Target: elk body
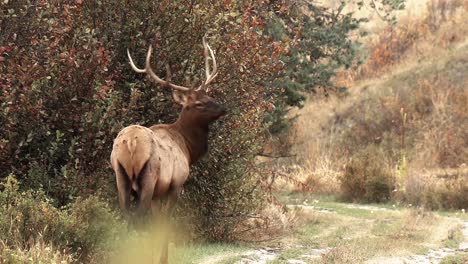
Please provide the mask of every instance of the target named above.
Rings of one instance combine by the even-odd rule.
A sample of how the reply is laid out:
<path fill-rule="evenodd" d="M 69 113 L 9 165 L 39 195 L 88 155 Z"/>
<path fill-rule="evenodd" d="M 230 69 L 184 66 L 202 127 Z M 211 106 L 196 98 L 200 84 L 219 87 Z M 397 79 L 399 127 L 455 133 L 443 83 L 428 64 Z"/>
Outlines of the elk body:
<path fill-rule="evenodd" d="M 126 127 L 120 131 L 114 142 L 111 157 L 111 163 L 116 175 L 119 203 L 122 210 L 129 215 L 131 195 L 133 194 L 137 203 L 136 213 L 137 217 L 142 217 L 152 208 L 157 208 L 161 198 L 168 198 L 164 206 L 169 217 L 188 177 L 190 165 L 196 162 L 208 149 L 208 139 L 209 125 L 226 113 L 225 108 L 207 95 L 207 86 L 217 75 L 216 61 L 212 50 L 203 37 L 206 73 L 206 81 L 196 89 L 180 86 L 170 83 L 170 70 L 167 66 L 167 81 L 162 80 L 151 70 L 150 61 L 152 50 L 150 45 L 146 58 L 145 69 L 139 69 L 135 65 L 128 51 L 128 55 L 131 67 L 138 73 L 145 73 L 162 86 L 172 88 L 173 97 L 176 102 L 182 105 L 182 110 L 177 121 L 171 124 L 160 124 L 149 127 L 134 125 Z M 161 263 L 167 263 L 167 240 L 166 238 L 161 258 Z M 209 66 L 209 54 L 213 62 L 212 73 Z"/>

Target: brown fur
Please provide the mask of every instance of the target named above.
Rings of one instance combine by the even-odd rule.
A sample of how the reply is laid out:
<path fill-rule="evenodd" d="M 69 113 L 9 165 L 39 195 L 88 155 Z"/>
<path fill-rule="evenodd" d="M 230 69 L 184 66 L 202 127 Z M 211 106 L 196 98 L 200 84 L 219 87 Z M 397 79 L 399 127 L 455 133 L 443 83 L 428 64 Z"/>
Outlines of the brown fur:
<path fill-rule="evenodd" d="M 192 91 L 185 100 L 184 106 L 179 118 L 175 123 L 155 125 L 149 128 L 136 125 L 129 126 L 120 131 L 114 142 L 111 157 L 111 164 L 116 173 L 119 196 L 123 196 L 120 201 L 122 208 L 128 209 L 127 196 L 132 190 L 140 196 L 142 181 L 149 182 L 154 186 L 152 198 L 160 198 L 167 194 L 170 188 L 180 189 L 189 176 L 189 166 L 195 162 L 207 152 L 209 124 L 225 113 L 225 109 L 216 103 L 202 91 Z M 146 202 L 143 206 L 150 206 Z M 123 172 L 119 170 L 123 167 Z"/>

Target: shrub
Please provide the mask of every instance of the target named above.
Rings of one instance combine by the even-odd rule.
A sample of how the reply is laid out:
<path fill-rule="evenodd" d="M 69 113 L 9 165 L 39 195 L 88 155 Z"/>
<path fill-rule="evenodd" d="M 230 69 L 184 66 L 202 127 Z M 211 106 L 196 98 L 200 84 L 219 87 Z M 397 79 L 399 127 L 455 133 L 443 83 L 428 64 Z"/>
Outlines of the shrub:
<path fill-rule="evenodd" d="M 69 204 L 78 196 L 83 196 L 110 185 L 115 188 L 112 179 L 108 161 L 113 139 L 122 127 L 132 124 L 151 125 L 175 120 L 178 112 L 172 103 L 170 91 L 147 82 L 144 75 L 134 73 L 129 67 L 125 52 L 128 47 L 140 65 L 149 44 L 157 47 L 153 68 L 160 74 L 164 62 L 171 64 L 174 83 L 190 86 L 200 83 L 204 64 L 201 41 L 203 34 L 208 33 L 219 64 L 219 74 L 212 94 L 230 110 L 229 118 L 213 129 L 210 155 L 191 173 L 194 177 L 203 178 L 204 185 L 193 184 L 186 191 L 199 207 L 215 210 L 216 219 L 208 218 L 200 221 L 222 225 L 225 215 L 234 215 L 234 210 L 247 202 L 245 194 L 252 191 L 255 175 L 246 171 L 263 138 L 263 116 L 275 91 L 268 86 L 274 73 L 282 67 L 277 58 L 283 53 L 271 49 L 271 40 L 257 30 L 263 26 L 262 20 L 255 17 L 256 9 L 248 4 L 218 2 L 214 4 L 206 2 L 195 5 L 186 1 L 140 1 L 136 4 L 125 1 L 42 1 L 32 4 L 27 0 L 1 2 L 2 10 L 9 10 L 2 19 L 2 32 L 0 39 L 0 179 L 12 172 L 17 175 L 23 189 L 40 188 L 60 206 Z M 256 207 L 258 203 L 252 202 L 243 211 Z"/>
<path fill-rule="evenodd" d="M 359 77 L 374 77 L 381 73 L 384 69 L 401 61 L 401 59 L 405 57 L 408 51 L 416 44 L 417 40 L 421 39 L 427 32 L 426 24 L 419 21 L 416 22 L 411 20 L 412 21 L 403 21 L 398 24 L 398 26 L 390 25 L 385 28 L 376 36 L 371 40 L 368 47 L 370 51 L 369 57 L 365 64 L 360 67 L 359 73 Z"/>
<path fill-rule="evenodd" d="M 97 259 L 96 255 L 108 256 L 107 253 L 112 250 L 115 245 L 115 241 L 121 235 L 125 233 L 127 229 L 126 224 L 117 219 L 117 215 L 110 209 L 108 204 L 94 196 L 84 199 L 77 199 L 67 211 L 68 217 L 72 220 L 68 228 L 68 247 L 75 249 L 73 252 L 77 252 L 85 256 L 92 256 Z"/>
<path fill-rule="evenodd" d="M 422 128 L 415 136 L 418 160 L 427 168 L 457 168 L 466 162 L 468 143 L 468 132 L 459 125 L 468 117 L 468 91 L 465 89 L 466 81 L 456 77 L 458 71 L 468 68 L 466 65 L 461 68 L 454 68 L 452 72 L 445 72 L 444 78 L 434 77 L 420 80 L 412 93 L 416 96 L 413 102 L 408 103 L 411 112 L 415 112 L 414 117 L 420 117 L 421 120 L 416 120 L 418 126 Z M 454 62 L 461 60 L 457 59 Z"/>
<path fill-rule="evenodd" d="M 114 213 L 110 210 L 108 205 L 96 197 L 90 197 L 86 199 L 79 199 L 67 208 L 58 209 L 52 205 L 51 200 L 47 198 L 42 190 L 20 191 L 18 182 L 15 177 L 9 176 L 1 186 L 0 199 L 0 241 L 8 248 L 18 248 L 19 252 L 30 252 L 26 254 L 33 254 L 34 247 L 52 247 L 59 251 L 74 251 L 73 255 L 83 261 L 91 258 L 96 254 L 111 250 L 114 242 L 120 232 L 125 229 L 123 224 L 119 221 Z"/>
<path fill-rule="evenodd" d="M 51 245 L 47 245 L 39 239 L 40 240 L 36 242 L 27 249 L 15 248 L 10 248 L 3 244 L 0 244 L 0 262 L 7 264 L 34 263 L 60 263 L 62 264 L 75 263 L 76 261 L 74 254 L 67 253 L 66 251 L 62 251 L 55 248 Z"/>
<path fill-rule="evenodd" d="M 384 202 L 391 198 L 391 193 L 394 187 L 394 179 L 383 152 L 378 146 L 371 145 L 357 152 L 346 165 L 344 173 L 340 178 L 341 190 L 344 199 L 351 201 Z"/>
<path fill-rule="evenodd" d="M 422 194 L 422 199 L 421 204 L 425 207 L 429 209 L 435 210 L 442 209 L 466 209 L 468 204 L 468 198 L 466 194 L 468 191 L 468 180 L 463 176 L 459 177 L 436 184 L 428 185 L 425 186 L 425 189 Z"/>
<path fill-rule="evenodd" d="M 50 200 L 46 197 L 42 191 L 20 191 L 18 182 L 13 176 L 9 176 L 4 184 L 2 184 L 3 190 L 0 194 L 1 214 L 0 228 L 2 235 L 1 239 L 8 243 L 14 243 L 13 245 L 23 248 L 28 246 L 29 241 L 34 241 L 37 237 L 41 236 L 45 241 L 60 244 L 65 242 L 62 238 L 62 232 L 66 229 L 63 220 L 65 215 L 61 211 L 51 205 Z"/>

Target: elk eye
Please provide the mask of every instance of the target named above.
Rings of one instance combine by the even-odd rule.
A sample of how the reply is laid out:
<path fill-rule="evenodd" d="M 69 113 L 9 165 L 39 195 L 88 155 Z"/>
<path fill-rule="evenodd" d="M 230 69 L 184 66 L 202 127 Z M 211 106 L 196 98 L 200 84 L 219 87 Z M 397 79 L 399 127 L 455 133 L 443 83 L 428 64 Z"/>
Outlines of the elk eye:
<path fill-rule="evenodd" d="M 202 107 L 203 105 L 203 103 L 199 101 L 198 100 L 195 104 L 196 107 Z"/>

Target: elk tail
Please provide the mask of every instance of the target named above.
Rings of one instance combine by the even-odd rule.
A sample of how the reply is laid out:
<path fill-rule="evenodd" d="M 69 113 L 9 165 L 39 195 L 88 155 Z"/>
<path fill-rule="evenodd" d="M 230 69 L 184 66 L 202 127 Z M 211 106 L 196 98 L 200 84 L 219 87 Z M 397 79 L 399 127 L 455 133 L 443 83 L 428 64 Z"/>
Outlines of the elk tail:
<path fill-rule="evenodd" d="M 133 138 L 127 141 L 127 146 L 128 150 L 130 153 L 131 159 L 133 160 L 136 150 L 137 144 L 137 137 L 136 137 L 134 138 Z"/>

